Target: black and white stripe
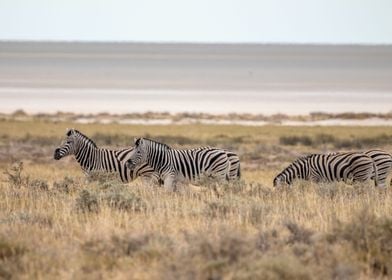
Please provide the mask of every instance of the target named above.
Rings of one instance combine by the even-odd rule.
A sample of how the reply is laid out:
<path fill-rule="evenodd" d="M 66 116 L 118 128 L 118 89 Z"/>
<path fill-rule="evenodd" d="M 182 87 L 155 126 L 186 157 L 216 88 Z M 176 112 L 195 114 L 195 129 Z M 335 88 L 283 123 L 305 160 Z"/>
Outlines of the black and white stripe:
<path fill-rule="evenodd" d="M 392 155 L 389 153 L 385 151 L 377 149 L 373 149 L 365 152 L 365 154 L 372 158 L 377 168 L 379 185 L 380 187 L 384 187 L 388 186 L 386 181 L 388 176 L 391 172 L 392 168 Z M 373 178 L 374 176 L 376 174 L 373 174 Z"/>
<path fill-rule="evenodd" d="M 316 182 L 324 182 L 343 181 L 349 183 L 350 181 L 357 182 L 361 182 L 374 179 L 375 185 L 378 186 L 378 177 L 372 175 L 377 173 L 377 168 L 371 157 L 363 153 L 357 152 L 348 152 L 346 153 L 314 154 L 303 157 L 296 160 L 275 177 L 272 185 L 277 186 L 284 184 L 292 184 L 295 179 L 299 179 L 308 180 Z"/>
<path fill-rule="evenodd" d="M 224 150 L 226 152 L 228 159 L 229 163 L 228 178 L 229 180 L 233 180 L 240 179 L 241 175 L 240 165 L 240 161 L 239 156 L 235 153 L 230 151 Z"/>
<path fill-rule="evenodd" d="M 93 171 L 99 171 L 119 173 L 120 177 L 123 182 L 129 182 L 135 179 L 139 176 L 146 181 L 150 180 L 155 183 L 159 183 L 159 175 L 151 167 L 146 164 L 142 164 L 133 170 L 131 170 L 126 167 L 124 159 L 135 149 L 132 147 L 120 150 L 115 150 L 100 148 L 90 139 L 79 131 L 71 128 L 66 134 L 67 138 L 65 140 L 63 145 L 55 149 L 54 155 L 54 159 L 59 160 L 64 157 L 70 155 L 74 155 L 84 172 L 88 174 Z"/>
<path fill-rule="evenodd" d="M 152 140 L 143 138 L 135 139 L 135 148 L 130 154 L 127 164 L 128 168 L 132 169 L 137 167 L 142 164 L 147 164 L 153 168 L 156 173 L 157 171 L 164 183 L 165 188 L 172 190 L 176 186 L 176 182 L 183 179 L 195 182 L 203 177 L 210 177 L 225 180 L 230 179 L 229 171 L 230 167 L 230 163 L 228 159 L 228 155 L 225 150 L 208 147 L 203 147 L 192 149 L 175 149 L 165 144 Z M 235 160 L 233 167 L 237 164 Z M 238 169 L 239 171 L 239 160 L 238 162 Z M 240 172 L 236 171 L 238 175 Z"/>

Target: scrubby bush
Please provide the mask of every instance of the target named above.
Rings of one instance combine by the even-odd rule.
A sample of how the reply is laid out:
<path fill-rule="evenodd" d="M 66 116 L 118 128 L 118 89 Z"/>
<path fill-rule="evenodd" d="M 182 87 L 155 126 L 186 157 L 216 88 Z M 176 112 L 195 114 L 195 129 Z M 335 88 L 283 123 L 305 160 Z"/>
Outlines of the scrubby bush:
<path fill-rule="evenodd" d="M 76 200 L 75 206 L 77 211 L 84 212 L 92 212 L 96 213 L 100 211 L 99 199 L 97 194 L 91 191 L 86 190 L 82 190 Z"/>
<path fill-rule="evenodd" d="M 291 146 L 300 144 L 301 145 L 308 146 L 317 147 L 321 145 L 329 145 L 337 149 L 360 149 L 372 147 L 377 147 L 387 145 L 392 142 L 392 135 L 383 134 L 372 137 L 358 137 L 346 139 L 336 138 L 335 136 L 328 134 L 318 134 L 312 137 L 306 136 L 281 136 L 279 139 L 279 143 L 283 145 L 289 145 Z"/>
<path fill-rule="evenodd" d="M 120 181 L 121 180 L 118 172 L 108 173 L 110 172 L 95 171 L 91 171 L 93 172 L 89 172 L 87 178 L 89 182 L 96 182 L 100 184 L 101 185 L 109 183 L 119 183 Z"/>
<path fill-rule="evenodd" d="M 142 211 L 146 209 L 146 205 L 144 201 L 138 196 L 134 193 L 129 190 L 126 186 L 118 185 L 114 185 L 106 190 L 102 197 L 104 201 L 106 201 L 109 206 L 116 209 L 130 211 L 128 210 L 137 211 Z"/>
<path fill-rule="evenodd" d="M 53 190 L 56 191 L 65 193 L 69 193 L 73 192 L 78 188 L 78 184 L 72 177 L 66 176 L 60 181 L 55 181 L 53 184 Z"/>
<path fill-rule="evenodd" d="M 283 145 L 296 145 L 300 144 L 306 146 L 310 146 L 313 144 L 313 140 L 308 136 L 283 136 L 279 138 L 279 143 Z"/>
<path fill-rule="evenodd" d="M 11 258 L 23 255 L 27 250 L 25 247 L 12 241 L 10 241 L 3 237 L 0 237 L 0 260 L 10 259 Z"/>
<path fill-rule="evenodd" d="M 7 181 L 12 187 L 19 188 L 27 184 L 29 180 L 29 178 L 28 177 L 23 175 L 23 162 L 13 163 L 8 169 L 7 168 L 4 172 L 7 178 Z"/>
<path fill-rule="evenodd" d="M 378 218 L 365 207 L 361 212 L 354 216 L 350 222 L 346 223 L 338 222 L 329 236 L 329 241 L 333 243 L 345 241 L 351 245 L 351 249 L 355 252 L 355 258 L 366 265 L 368 269 L 372 272 L 374 276 L 380 275 L 391 277 L 392 273 L 392 219 L 388 217 Z"/>
<path fill-rule="evenodd" d="M 39 191 L 47 191 L 49 190 L 49 186 L 48 182 L 45 181 L 41 179 L 34 179 L 30 181 L 29 186 L 31 189 Z"/>

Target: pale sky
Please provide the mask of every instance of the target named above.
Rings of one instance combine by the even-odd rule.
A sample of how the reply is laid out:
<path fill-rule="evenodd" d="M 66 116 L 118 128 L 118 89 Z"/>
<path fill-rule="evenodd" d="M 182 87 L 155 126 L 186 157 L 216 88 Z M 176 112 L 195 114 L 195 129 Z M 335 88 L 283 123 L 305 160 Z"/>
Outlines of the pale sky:
<path fill-rule="evenodd" d="M 342 43 L 367 44 L 392 44 L 392 0 L 218 0 L 127 0 L 0 0 L 0 40 L 10 40 L 125 41 L 162 42 L 237 42 L 260 43 L 327 43 L 338 44 Z"/>

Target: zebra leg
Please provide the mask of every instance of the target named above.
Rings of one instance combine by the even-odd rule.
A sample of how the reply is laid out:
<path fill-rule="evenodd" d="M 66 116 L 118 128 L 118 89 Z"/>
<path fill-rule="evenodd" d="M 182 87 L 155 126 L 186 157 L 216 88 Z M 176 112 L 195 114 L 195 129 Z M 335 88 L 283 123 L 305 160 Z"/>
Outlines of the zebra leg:
<path fill-rule="evenodd" d="M 141 180 L 143 185 L 148 186 L 155 187 L 160 186 L 160 182 L 156 178 L 145 176 L 141 176 Z"/>
<path fill-rule="evenodd" d="M 175 176 L 171 175 L 170 175 L 165 178 L 164 179 L 164 187 L 167 191 L 174 192 L 175 190 L 176 183 Z"/>

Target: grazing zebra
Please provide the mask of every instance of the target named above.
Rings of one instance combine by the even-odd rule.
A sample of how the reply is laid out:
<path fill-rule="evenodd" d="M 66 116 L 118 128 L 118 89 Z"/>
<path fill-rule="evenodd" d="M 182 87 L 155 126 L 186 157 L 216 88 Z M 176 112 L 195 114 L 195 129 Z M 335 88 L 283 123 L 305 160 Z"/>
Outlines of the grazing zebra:
<path fill-rule="evenodd" d="M 129 182 L 135 179 L 139 176 L 146 182 L 150 181 L 154 183 L 159 183 L 159 175 L 150 167 L 146 164 L 141 165 L 137 168 L 133 170 L 127 168 L 122 160 L 127 157 L 128 154 L 132 152 L 133 147 L 120 150 L 114 150 L 99 148 L 97 146 L 93 141 L 79 131 L 71 128 L 66 134 L 67 138 L 65 140 L 63 145 L 55 149 L 54 156 L 54 160 L 59 160 L 64 157 L 73 154 L 84 172 L 88 174 L 93 171 L 118 172 L 123 183 L 124 182 Z"/>
<path fill-rule="evenodd" d="M 373 149 L 365 152 L 365 154 L 372 158 L 375 163 L 377 167 L 378 177 L 379 186 L 383 188 L 387 186 L 386 181 L 387 178 L 391 171 L 392 167 L 392 155 L 389 153 L 385 151 L 377 149 Z M 375 175 L 374 173 L 373 176 Z"/>
<path fill-rule="evenodd" d="M 174 190 L 177 182 L 183 179 L 194 182 L 204 176 L 225 180 L 230 180 L 229 171 L 230 165 L 226 151 L 220 149 L 208 147 L 203 147 L 192 149 L 175 149 L 165 144 L 152 140 L 143 138 L 135 139 L 135 149 L 131 152 L 126 166 L 131 169 L 136 168 L 140 165 L 146 163 L 154 169 L 154 171 L 159 173 L 160 177 L 163 181 L 165 189 Z"/>
<path fill-rule="evenodd" d="M 375 185 L 378 186 L 378 177 L 377 168 L 371 157 L 363 153 L 355 152 L 347 152 L 345 153 L 313 154 L 297 159 L 274 178 L 273 184 L 275 187 L 284 184 L 291 185 L 295 179 L 299 179 L 310 180 L 316 182 L 324 182 L 343 181 L 348 183 L 350 181 L 358 181 L 360 182 L 373 179 L 372 178 L 375 173 L 374 179 Z"/>

